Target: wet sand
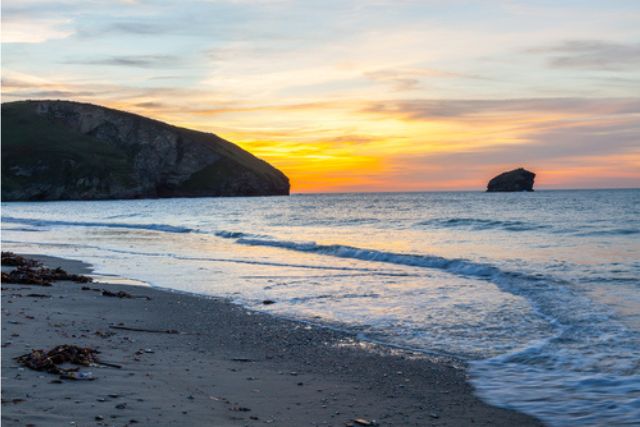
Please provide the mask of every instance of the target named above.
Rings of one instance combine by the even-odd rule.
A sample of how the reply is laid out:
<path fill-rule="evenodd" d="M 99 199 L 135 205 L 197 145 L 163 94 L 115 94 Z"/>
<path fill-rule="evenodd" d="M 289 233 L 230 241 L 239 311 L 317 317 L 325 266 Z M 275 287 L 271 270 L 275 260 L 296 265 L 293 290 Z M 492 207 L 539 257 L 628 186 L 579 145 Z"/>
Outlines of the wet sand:
<path fill-rule="evenodd" d="M 487 405 L 474 396 L 465 376 L 464 366 L 454 360 L 428 358 L 418 354 L 358 342 L 351 334 L 253 312 L 223 300 L 183 294 L 144 287 L 90 283 L 55 282 L 52 287 L 45 287 L 2 283 L 2 426 L 137 425 L 172 426 L 338 426 L 353 425 L 420 426 L 539 426 L 540 422 L 523 414 Z M 13 358 L 37 349 L 48 349 L 61 344 L 71 344 L 99 349 L 99 359 L 122 367 L 80 368 L 93 373 L 94 381 L 58 380 L 57 375 L 22 368 Z M 89 266 L 77 261 L 31 255 L 51 267 L 61 267 L 70 272 L 89 274 Z M 129 299 L 103 296 L 98 292 L 81 289 L 82 285 L 116 292 L 121 290 L 142 298 Z M 123 330 L 112 326 L 130 328 L 179 332 L 171 333 Z"/>

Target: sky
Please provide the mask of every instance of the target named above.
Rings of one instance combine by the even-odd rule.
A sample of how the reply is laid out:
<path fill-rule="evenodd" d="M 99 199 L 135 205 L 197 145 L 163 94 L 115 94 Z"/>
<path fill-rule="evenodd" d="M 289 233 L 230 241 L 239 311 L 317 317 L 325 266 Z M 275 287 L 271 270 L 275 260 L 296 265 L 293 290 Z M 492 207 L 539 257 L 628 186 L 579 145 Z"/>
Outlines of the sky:
<path fill-rule="evenodd" d="M 294 192 L 482 190 L 491 177 L 503 171 L 523 166 L 537 173 L 536 188 L 640 188 L 640 0 L 370 0 L 366 1 L 214 0 L 2 0 L 2 102 L 26 99 L 70 99 L 122 109 L 185 127 L 216 133 L 275 165 L 290 177 Z"/>

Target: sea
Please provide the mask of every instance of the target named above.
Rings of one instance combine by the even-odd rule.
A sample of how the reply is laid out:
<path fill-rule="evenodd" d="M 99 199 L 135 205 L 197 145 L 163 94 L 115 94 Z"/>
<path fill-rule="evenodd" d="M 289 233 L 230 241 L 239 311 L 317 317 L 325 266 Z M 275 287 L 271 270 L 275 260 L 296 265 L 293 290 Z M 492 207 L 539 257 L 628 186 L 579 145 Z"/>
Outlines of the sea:
<path fill-rule="evenodd" d="M 227 298 L 250 309 L 352 331 L 363 340 L 463 362 L 477 394 L 488 403 L 534 415 L 552 426 L 589 426 L 640 425 L 640 189 L 541 191 L 530 193 L 440 192 L 406 193 L 300 194 L 285 197 L 164 199 L 150 200 L 2 203 L 2 249 L 67 257 L 94 264 L 99 279 L 122 279 L 177 291 Z"/>

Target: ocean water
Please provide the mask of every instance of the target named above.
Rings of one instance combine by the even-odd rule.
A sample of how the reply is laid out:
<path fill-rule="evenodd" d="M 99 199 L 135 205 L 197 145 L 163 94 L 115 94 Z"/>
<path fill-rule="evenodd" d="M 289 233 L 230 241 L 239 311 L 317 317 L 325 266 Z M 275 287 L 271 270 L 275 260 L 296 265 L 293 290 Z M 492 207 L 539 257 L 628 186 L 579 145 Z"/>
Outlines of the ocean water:
<path fill-rule="evenodd" d="M 640 418 L 640 189 L 488 194 L 477 192 L 308 195 L 265 198 L 214 198 L 84 202 L 2 203 L 2 250 L 52 254 L 91 262 L 101 271 L 160 287 L 229 298 L 250 308 L 353 330 L 364 338 L 431 354 L 450 355 L 468 362 L 470 378 L 479 396 L 493 404 L 533 414 L 553 426 L 638 425 Z M 276 304 L 262 305 L 264 299 L 275 300 Z"/>

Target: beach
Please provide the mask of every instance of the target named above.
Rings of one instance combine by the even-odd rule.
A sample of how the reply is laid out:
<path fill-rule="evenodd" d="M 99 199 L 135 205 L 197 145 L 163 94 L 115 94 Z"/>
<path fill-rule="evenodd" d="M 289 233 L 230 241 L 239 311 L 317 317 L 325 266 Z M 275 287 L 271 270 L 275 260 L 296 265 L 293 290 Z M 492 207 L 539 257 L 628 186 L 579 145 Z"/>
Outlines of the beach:
<path fill-rule="evenodd" d="M 463 425 L 526 426 L 541 425 L 537 420 L 519 413 L 487 405 L 474 396 L 466 377 L 464 362 L 384 347 L 357 340 L 353 334 L 248 310 L 225 300 L 145 287 L 95 283 L 83 284 L 61 281 L 50 287 L 2 283 L 2 423 L 7 426 L 104 425 L 270 425 L 284 426 L 317 425 Z M 119 367 L 81 367 L 81 372 L 90 371 L 95 379 L 91 381 L 58 380 L 58 376 L 21 367 L 14 358 L 36 349 L 48 349 L 64 343 L 99 349 L 98 359 Z M 91 273 L 90 266 L 74 260 L 28 255 L 50 266 L 81 274 Z M 94 289 L 127 292 L 135 298 L 107 297 Z"/>

